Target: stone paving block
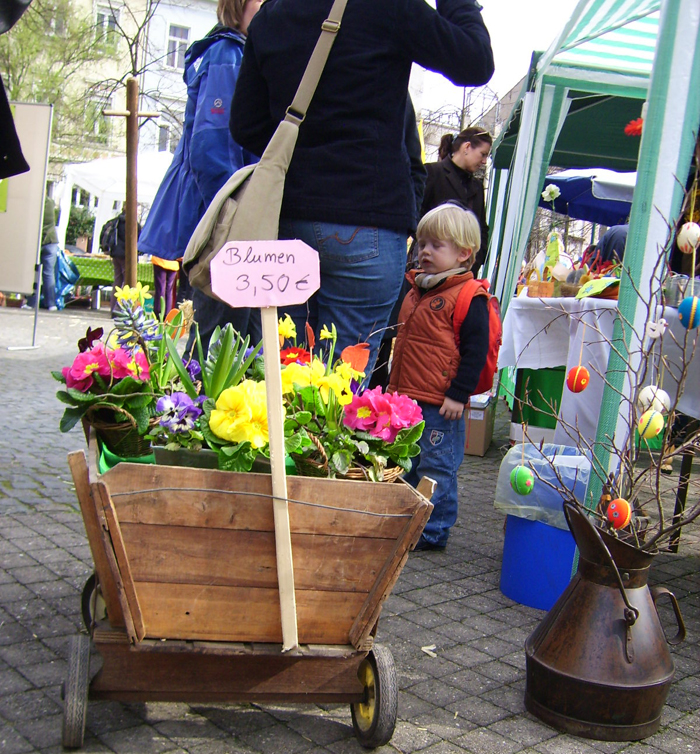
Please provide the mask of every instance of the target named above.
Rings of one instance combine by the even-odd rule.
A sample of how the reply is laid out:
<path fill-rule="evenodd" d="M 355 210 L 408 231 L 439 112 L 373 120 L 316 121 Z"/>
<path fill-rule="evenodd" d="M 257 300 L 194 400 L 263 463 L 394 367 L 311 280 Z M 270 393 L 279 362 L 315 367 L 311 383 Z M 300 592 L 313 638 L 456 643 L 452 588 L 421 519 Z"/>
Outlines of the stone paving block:
<path fill-rule="evenodd" d="M 334 718 L 330 715 L 320 714 L 317 710 L 315 713 L 301 714 L 289 721 L 289 727 L 295 731 L 305 740 L 318 746 L 326 746 L 331 743 L 350 738 L 354 735 L 350 721 L 342 721 Z"/>
<path fill-rule="evenodd" d="M 283 751 L 293 754 L 297 752 L 303 752 L 311 748 L 312 743 L 297 732 L 279 724 L 275 724 L 256 731 L 251 731 L 238 734 L 238 738 L 253 749 L 264 754 L 278 754 Z"/>
<path fill-rule="evenodd" d="M 14 722 L 20 720 L 32 720 L 61 713 L 63 709 L 39 689 L 24 691 L 14 694 L 0 696 L 0 715 L 7 720 Z"/>
<path fill-rule="evenodd" d="M 23 754 L 36 751 L 33 745 L 22 736 L 9 724 L 4 724 L 0 730 L 0 750 L 5 754 Z"/>
<path fill-rule="evenodd" d="M 43 749 L 61 742 L 62 718 L 62 712 L 59 714 L 54 714 L 45 716 L 39 719 L 29 720 L 17 720 L 14 724 L 19 733 L 25 737 L 32 745 L 38 749 Z"/>
<path fill-rule="evenodd" d="M 455 740 L 456 744 L 475 754 L 514 754 L 523 748 L 519 743 L 508 739 L 486 728 L 478 728 L 464 734 L 463 736 Z"/>
<path fill-rule="evenodd" d="M 486 727 L 497 721 L 502 720 L 511 716 L 511 712 L 482 698 L 471 695 L 459 701 L 447 706 L 447 710 L 458 713 L 459 718 L 468 720 L 476 725 L 480 727 Z"/>
<path fill-rule="evenodd" d="M 161 754 L 161 752 L 171 752 L 180 749 L 174 742 L 162 736 L 152 727 L 145 724 L 141 725 L 103 733 L 99 735 L 99 739 L 113 751 L 117 754 Z"/>
<path fill-rule="evenodd" d="M 193 705 L 193 711 L 204 716 L 222 729 L 238 737 L 244 733 L 259 731 L 275 724 L 275 720 L 264 711 L 252 705 Z"/>
<path fill-rule="evenodd" d="M 430 681 L 425 681 L 412 685 L 410 688 L 411 693 L 432 704 L 441 707 L 445 707 L 467 696 L 468 692 L 462 688 L 442 680 L 431 679 Z"/>
<path fill-rule="evenodd" d="M 0 695 L 14 694 L 25 691 L 31 688 L 31 683 L 14 669 L 7 667 L 2 667 L 0 670 Z"/>
<path fill-rule="evenodd" d="M 514 741 L 526 746 L 531 747 L 556 736 L 557 734 L 555 730 L 535 719 L 519 715 L 515 715 L 496 721 L 489 726 L 490 730 L 506 738 Z"/>
<path fill-rule="evenodd" d="M 48 647 L 39 642 L 34 640 L 15 644 L 4 646 L 0 646 L 0 657 L 9 665 L 13 667 L 18 667 L 22 665 L 30 666 L 39 663 L 51 662 L 57 659 L 57 655 Z"/>

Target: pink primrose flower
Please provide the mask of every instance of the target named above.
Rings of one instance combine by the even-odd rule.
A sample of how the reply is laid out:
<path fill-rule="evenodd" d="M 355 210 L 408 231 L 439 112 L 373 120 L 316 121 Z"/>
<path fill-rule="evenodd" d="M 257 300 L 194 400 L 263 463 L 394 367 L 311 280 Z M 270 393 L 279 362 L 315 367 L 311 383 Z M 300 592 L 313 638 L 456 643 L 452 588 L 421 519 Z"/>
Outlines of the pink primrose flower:
<path fill-rule="evenodd" d="M 404 394 L 396 393 L 390 394 L 390 400 L 393 408 L 392 425 L 402 428 L 407 428 L 412 427 L 419 423 L 423 419 L 422 410 L 415 400 Z"/>
<path fill-rule="evenodd" d="M 72 376 L 71 371 L 71 367 L 63 367 L 62 373 L 66 381 L 66 386 L 69 388 L 73 388 L 85 393 L 87 392 L 94 382 L 94 378 L 90 375 L 89 375 L 83 379 L 77 379 Z"/>
<path fill-rule="evenodd" d="M 362 395 L 354 395 L 351 401 L 344 409 L 344 414 L 343 423 L 351 429 L 363 431 L 368 431 L 375 426 L 377 417 L 365 393 Z"/>
<path fill-rule="evenodd" d="M 118 348 L 110 354 L 115 378 L 120 379 L 124 377 L 129 376 L 141 381 L 146 382 L 150 379 L 150 366 L 142 350 L 137 350 L 130 354 L 122 348 Z"/>
<path fill-rule="evenodd" d="M 91 350 L 80 353 L 77 355 L 70 369 L 71 378 L 77 382 L 84 381 L 89 377 L 92 385 L 92 375 L 95 373 L 105 376 L 111 373 L 110 365 L 103 344 L 98 343 Z"/>

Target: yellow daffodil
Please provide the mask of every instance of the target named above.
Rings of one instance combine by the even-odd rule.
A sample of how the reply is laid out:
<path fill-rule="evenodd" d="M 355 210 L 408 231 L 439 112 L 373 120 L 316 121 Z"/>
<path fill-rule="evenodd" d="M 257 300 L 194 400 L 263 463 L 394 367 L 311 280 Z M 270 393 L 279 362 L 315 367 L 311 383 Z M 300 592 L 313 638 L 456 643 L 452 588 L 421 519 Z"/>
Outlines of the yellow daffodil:
<path fill-rule="evenodd" d="M 347 362 L 340 361 L 335 367 L 334 371 L 349 383 L 353 379 L 359 382 L 365 377 L 365 372 L 356 371 Z"/>
<path fill-rule="evenodd" d="M 295 340 L 297 334 L 295 324 L 289 315 L 285 314 L 284 318 L 281 318 L 278 323 L 278 330 L 280 337 L 286 340 Z"/>
<path fill-rule="evenodd" d="M 135 304 L 139 304 L 143 305 L 146 299 L 152 297 L 150 293 L 148 293 L 149 289 L 148 285 L 143 286 L 141 282 L 137 282 L 136 287 L 131 287 L 127 285 L 121 288 L 117 286 L 114 290 L 114 294 L 118 301 L 131 301 Z"/>
<path fill-rule="evenodd" d="M 337 339 L 337 332 L 336 327 L 332 323 L 330 331 L 325 324 L 323 326 L 319 337 L 323 340 L 332 340 L 335 342 Z"/>

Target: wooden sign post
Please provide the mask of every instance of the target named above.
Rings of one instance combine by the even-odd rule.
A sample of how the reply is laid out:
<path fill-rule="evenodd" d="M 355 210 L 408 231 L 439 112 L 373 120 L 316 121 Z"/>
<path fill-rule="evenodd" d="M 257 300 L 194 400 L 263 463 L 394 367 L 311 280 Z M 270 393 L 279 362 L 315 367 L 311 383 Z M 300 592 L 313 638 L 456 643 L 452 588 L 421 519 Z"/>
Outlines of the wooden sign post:
<path fill-rule="evenodd" d="M 284 652 L 298 647 L 297 621 L 293 564 L 285 466 L 284 413 L 279 355 L 278 307 L 304 303 L 320 287 L 320 270 L 317 252 L 299 240 L 276 241 L 228 242 L 217 254 L 211 264 L 212 291 L 232 307 L 261 308 L 267 403 L 277 567 Z"/>

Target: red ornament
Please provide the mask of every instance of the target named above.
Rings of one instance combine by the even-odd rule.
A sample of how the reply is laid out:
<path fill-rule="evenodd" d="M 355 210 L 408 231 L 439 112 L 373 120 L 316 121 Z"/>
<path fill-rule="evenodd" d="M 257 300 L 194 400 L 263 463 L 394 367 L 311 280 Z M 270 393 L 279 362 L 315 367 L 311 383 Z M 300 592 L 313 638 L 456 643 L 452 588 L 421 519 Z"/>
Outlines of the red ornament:
<path fill-rule="evenodd" d="M 566 382 L 568 388 L 571 392 L 578 393 L 586 389 L 590 381 L 590 375 L 588 371 L 585 367 L 580 366 L 574 367 L 568 372 Z"/>
<path fill-rule="evenodd" d="M 606 515 L 609 522 L 615 529 L 621 529 L 628 525 L 631 519 L 632 510 L 629 501 L 619 498 L 611 501 L 607 508 Z"/>
<path fill-rule="evenodd" d="M 631 121 L 626 125 L 624 129 L 624 133 L 629 136 L 641 136 L 643 127 L 643 120 L 641 117 Z"/>

